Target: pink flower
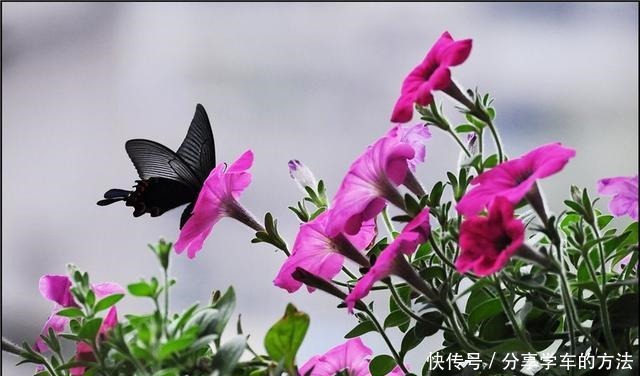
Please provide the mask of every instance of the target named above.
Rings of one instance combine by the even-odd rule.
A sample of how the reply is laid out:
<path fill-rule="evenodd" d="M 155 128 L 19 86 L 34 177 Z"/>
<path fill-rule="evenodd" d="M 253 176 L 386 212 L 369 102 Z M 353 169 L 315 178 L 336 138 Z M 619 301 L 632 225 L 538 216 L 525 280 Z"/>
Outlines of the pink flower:
<path fill-rule="evenodd" d="M 351 313 L 357 301 L 367 296 L 374 284 L 376 282 L 388 277 L 393 274 L 406 278 L 406 261 L 403 255 L 409 255 L 413 253 L 419 245 L 427 240 L 430 233 L 429 214 L 428 208 L 425 208 L 410 222 L 405 227 L 395 240 L 381 252 L 375 263 L 369 270 L 357 283 L 345 300 L 349 311 Z"/>
<path fill-rule="evenodd" d="M 105 339 L 109 330 L 111 330 L 117 323 L 117 311 L 115 307 L 111 307 L 107 314 L 104 318 L 99 330 L 96 340 L 98 342 Z M 75 360 L 78 361 L 95 361 L 96 359 L 92 349 L 90 345 L 84 342 L 77 342 Z M 86 367 L 75 367 L 70 370 L 71 376 L 80 376 L 84 375 Z"/>
<path fill-rule="evenodd" d="M 404 207 L 403 199 L 395 187 L 402 184 L 410 170 L 420 161 L 424 160 L 424 143 L 430 136 L 428 130 L 421 125 L 413 126 L 395 126 L 386 135 L 379 139 L 354 161 L 342 182 L 334 198 L 334 207 L 332 211 L 328 233 L 334 235 L 343 232 L 350 235 L 357 234 L 362 223 L 375 217 L 384 209 L 388 201 L 399 207 Z"/>
<path fill-rule="evenodd" d="M 370 375 L 369 368 L 369 362 L 372 354 L 372 350 L 363 344 L 360 338 L 353 338 L 340 345 L 333 348 L 323 355 L 318 355 L 313 357 L 302 366 L 299 370 L 300 375 L 321 376 L 333 376 L 342 371 L 346 371 L 349 376 L 366 376 Z"/>
<path fill-rule="evenodd" d="M 564 147 L 558 142 L 541 146 L 516 159 L 506 161 L 474 178 L 471 182 L 475 186 L 462 197 L 456 208 L 463 215 L 470 216 L 478 213 L 490 205 L 497 196 L 503 196 L 513 204 L 517 204 L 532 188 L 538 179 L 550 176 L 562 170 L 569 160 L 575 156 L 575 150 Z"/>
<path fill-rule="evenodd" d="M 609 209 L 614 216 L 622 216 L 627 214 L 634 220 L 638 221 L 638 175 L 634 177 L 617 177 L 601 179 L 598 183 L 598 193 L 605 195 L 612 195 L 613 197 L 609 204 Z"/>
<path fill-rule="evenodd" d="M 495 273 L 503 268 L 524 242 L 524 226 L 521 220 L 514 219 L 514 208 L 512 203 L 506 198 L 499 196 L 493 202 L 490 208 L 488 216 L 476 216 L 468 218 L 461 223 L 459 241 L 461 252 L 455 263 L 457 269 L 461 274 L 471 270 L 479 276 L 485 276 Z"/>
<path fill-rule="evenodd" d="M 72 282 L 66 275 L 45 275 L 40 278 L 39 285 L 40 294 L 46 299 L 55 303 L 52 313 L 45 323 L 41 334 L 47 336 L 50 327 L 57 333 L 63 332 L 69 319 L 65 317 L 59 316 L 55 313 L 64 308 L 77 307 L 76 303 L 71 292 Z M 124 289 L 116 283 L 101 283 L 99 284 L 93 284 L 91 287 L 98 299 L 117 293 L 124 293 Z M 36 351 L 43 352 L 48 351 L 48 346 L 39 336 L 34 347 Z"/>
<path fill-rule="evenodd" d="M 432 47 L 422 62 L 410 72 L 403 82 L 400 96 L 395 105 L 391 119 L 392 122 L 405 123 L 411 120 L 413 113 L 413 107 L 414 103 L 424 106 L 429 105 L 433 100 L 432 92 L 436 90 L 446 90 L 451 83 L 451 76 L 450 67 L 462 64 L 469 56 L 472 46 L 472 39 L 454 41 L 449 32 L 444 32 L 438 40 Z"/>
<path fill-rule="evenodd" d="M 247 171 L 253 164 L 253 153 L 249 149 L 239 157 L 234 163 L 227 167 L 226 163 L 221 163 L 213 169 L 204 183 L 197 199 L 191 216 L 181 230 L 179 238 L 175 244 L 175 250 L 179 255 L 186 249 L 189 258 L 194 258 L 197 252 L 202 249 L 203 243 L 210 233 L 214 225 L 222 218 L 226 216 L 236 219 L 255 229 L 257 224 L 253 218 L 237 201 L 244 190 L 251 183 L 251 174 Z"/>
<path fill-rule="evenodd" d="M 329 280 L 339 273 L 344 263 L 344 248 L 350 247 L 359 252 L 368 246 L 376 235 L 375 220 L 369 220 L 362 226 L 357 234 L 339 239 L 328 236 L 326 230 L 330 214 L 330 210 L 321 214 L 313 220 L 301 225 L 293 247 L 291 256 L 285 261 L 274 281 L 275 285 L 284 289 L 291 293 L 299 289 L 302 283 L 291 276 L 298 266 L 318 276 Z M 313 291 L 313 287 L 307 286 L 309 292 Z M 347 240 L 351 244 L 346 244 Z"/>
<path fill-rule="evenodd" d="M 369 363 L 373 353 L 371 349 L 365 345 L 360 338 L 354 338 L 348 340 L 344 343 L 333 348 L 324 354 L 315 356 L 308 360 L 304 365 L 299 368 L 299 374 L 302 376 L 333 376 L 343 371 L 350 376 L 370 376 L 369 367 Z M 400 376 L 404 374 L 398 365 L 391 371 L 387 375 L 391 376 Z"/>

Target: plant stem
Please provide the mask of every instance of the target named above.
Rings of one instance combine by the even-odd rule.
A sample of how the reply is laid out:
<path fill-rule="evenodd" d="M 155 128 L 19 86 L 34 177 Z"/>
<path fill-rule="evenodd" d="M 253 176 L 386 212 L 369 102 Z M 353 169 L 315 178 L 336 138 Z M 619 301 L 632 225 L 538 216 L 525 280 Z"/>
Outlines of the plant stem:
<path fill-rule="evenodd" d="M 494 282 L 500 301 L 507 316 L 519 340 L 524 343 L 527 347 L 528 351 L 533 352 L 537 352 L 533 347 L 530 342 L 521 326 L 516 317 L 513 309 L 513 305 L 507 300 L 507 298 L 502 290 L 500 283 L 497 279 L 494 278 Z"/>
<path fill-rule="evenodd" d="M 391 352 L 393 357 L 397 364 L 402 370 L 405 374 L 405 375 L 410 373 L 406 368 L 402 359 L 397 352 L 394 347 L 383 328 L 373 313 L 366 307 L 365 312 L 372 322 L 376 328 L 376 330 L 382 337 Z"/>
<path fill-rule="evenodd" d="M 5 352 L 20 356 L 24 353 L 24 350 L 22 349 L 17 345 L 7 339 L 3 336 L 2 335 L 1 349 Z"/>
<path fill-rule="evenodd" d="M 494 139 L 497 151 L 498 157 L 498 162 L 501 163 L 504 161 L 504 156 L 502 147 L 502 143 L 499 135 L 492 121 L 487 117 L 487 119 L 480 119 L 486 122 L 489 129 Z"/>
<path fill-rule="evenodd" d="M 389 217 L 388 212 L 386 207 L 385 207 L 382 212 L 382 216 L 388 233 L 391 238 L 395 238 L 394 234 L 395 230 L 393 225 Z"/>
<path fill-rule="evenodd" d="M 168 272 L 168 268 L 163 268 L 164 289 L 163 294 L 164 292 L 164 320 L 165 334 L 168 340 L 169 338 L 168 326 L 169 324 L 169 285 Z"/>
<path fill-rule="evenodd" d="M 453 129 L 449 128 L 448 133 L 453 137 L 456 142 L 460 147 L 466 155 L 466 156 L 470 158 L 471 156 L 470 152 L 469 151 L 462 141 L 460 139 L 456 133 Z"/>
<path fill-rule="evenodd" d="M 388 281 L 387 285 L 397 306 L 405 313 L 409 316 L 417 321 L 426 323 L 437 326 L 442 330 L 446 329 L 439 324 L 438 324 L 430 320 L 428 320 L 418 315 L 410 309 L 412 308 L 405 305 L 391 281 Z"/>
<path fill-rule="evenodd" d="M 613 336 L 605 293 L 606 283 L 606 267 L 605 258 L 601 235 L 596 222 L 590 224 L 598 241 L 598 248 L 600 261 L 602 280 L 599 289 L 600 314 L 602 323 L 602 326 L 607 346 L 613 353 L 617 353 L 617 346 Z M 586 261 L 590 264 L 590 260 L 587 253 Z M 593 281 L 597 284 L 597 280 Z"/>

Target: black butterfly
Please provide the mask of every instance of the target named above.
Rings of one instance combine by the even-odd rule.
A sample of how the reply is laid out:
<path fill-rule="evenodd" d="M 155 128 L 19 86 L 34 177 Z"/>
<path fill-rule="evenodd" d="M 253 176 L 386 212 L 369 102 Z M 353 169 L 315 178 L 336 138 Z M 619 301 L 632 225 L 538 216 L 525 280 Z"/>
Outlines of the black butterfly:
<path fill-rule="evenodd" d="M 182 214 L 180 224 L 181 229 L 191 215 L 197 197 L 205 180 L 215 165 L 215 148 L 213 136 L 209 119 L 204 108 L 201 104 L 197 104 L 195 113 L 187 134 L 184 140 L 176 152 L 156 142 L 143 139 L 135 139 L 127 141 L 125 145 L 126 150 L 136 169 L 140 178 L 133 187 L 132 191 L 120 189 L 110 189 L 104 195 L 104 199 L 97 202 L 101 207 L 119 201 L 124 201 L 126 205 L 134 208 L 133 217 L 138 217 L 148 212 L 153 217 L 161 215 L 167 211 L 182 205 L 189 203 Z"/>

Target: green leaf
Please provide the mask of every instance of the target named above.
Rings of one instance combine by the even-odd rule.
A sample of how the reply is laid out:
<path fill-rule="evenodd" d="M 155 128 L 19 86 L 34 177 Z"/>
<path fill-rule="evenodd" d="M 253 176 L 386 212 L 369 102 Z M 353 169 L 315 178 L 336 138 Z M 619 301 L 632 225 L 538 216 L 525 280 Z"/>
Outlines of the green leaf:
<path fill-rule="evenodd" d="M 410 319 L 402 310 L 398 310 L 391 312 L 385 319 L 384 324 L 384 328 L 389 328 L 399 326 L 403 324 L 408 322 Z"/>
<path fill-rule="evenodd" d="M 396 364 L 394 358 L 388 355 L 379 355 L 375 357 L 370 361 L 369 366 L 369 370 L 372 376 L 383 376 L 389 373 L 395 368 Z"/>
<path fill-rule="evenodd" d="M 58 316 L 69 317 L 73 318 L 76 317 L 80 317 L 84 316 L 84 314 L 80 308 L 76 307 L 69 307 L 56 312 L 57 317 Z"/>
<path fill-rule="evenodd" d="M 433 311 L 420 315 L 425 321 L 417 321 L 414 329 L 416 337 L 420 338 L 424 338 L 435 334 L 439 331 L 444 319 L 441 313 L 437 311 Z"/>
<path fill-rule="evenodd" d="M 161 344 L 158 351 L 158 356 L 160 360 L 163 360 L 175 353 L 181 351 L 190 347 L 195 340 L 195 335 L 191 335 L 189 336 L 182 336 L 178 338 L 170 340 L 165 343 Z"/>
<path fill-rule="evenodd" d="M 375 326 L 371 321 L 367 320 L 368 321 L 361 322 L 344 336 L 346 338 L 353 338 L 358 337 L 364 334 L 369 332 L 376 331 L 376 327 Z"/>
<path fill-rule="evenodd" d="M 495 167 L 498 163 L 498 158 L 496 154 L 492 154 L 485 160 L 483 164 L 483 168 L 488 169 L 486 168 L 491 168 Z"/>
<path fill-rule="evenodd" d="M 214 333 L 221 335 L 225 327 L 233 313 L 236 303 L 236 296 L 233 287 L 229 287 L 219 300 L 217 300 L 213 307 L 218 310 L 218 314 L 216 318 L 214 329 Z"/>
<path fill-rule="evenodd" d="M 459 125 L 455 128 L 456 132 L 461 133 L 475 132 L 478 130 L 473 125 L 469 124 L 462 124 L 460 125 Z"/>
<path fill-rule="evenodd" d="M 415 328 L 410 329 L 412 330 L 407 331 L 402 340 L 401 345 L 400 353 L 400 357 L 403 358 L 406 353 L 420 344 L 425 337 L 423 337 L 416 335 Z"/>
<path fill-rule="evenodd" d="M 238 335 L 220 347 L 220 348 L 213 358 L 212 365 L 214 369 L 218 371 L 218 376 L 228 376 L 232 375 L 235 368 L 246 347 L 246 339 L 243 335 Z"/>
<path fill-rule="evenodd" d="M 124 296 L 124 294 L 113 294 L 108 296 L 107 296 L 97 302 L 95 307 L 94 310 L 96 313 L 107 309 L 114 305 L 121 300 Z"/>
<path fill-rule="evenodd" d="M 492 299 L 486 300 L 474 308 L 469 315 L 469 326 L 473 328 L 477 327 L 480 323 L 490 317 L 494 316 L 503 311 L 502 306 L 499 298 L 494 298 Z"/>
<path fill-rule="evenodd" d="M 154 297 L 156 293 L 155 289 L 150 284 L 145 281 L 135 283 L 127 285 L 127 289 L 132 296 L 142 297 Z"/>
<path fill-rule="evenodd" d="M 615 299 L 608 302 L 608 310 L 610 314 L 610 319 L 611 323 L 614 328 L 627 328 L 638 327 L 639 323 L 639 295 L 636 293 L 629 293 L 620 296 Z"/>
<path fill-rule="evenodd" d="M 293 370 L 295 363 L 295 357 L 300 346 L 306 334 L 310 321 L 309 316 L 305 313 L 298 311 L 294 305 L 288 303 L 284 317 L 274 324 L 267 333 L 264 340 L 264 346 L 269 356 L 276 362 L 283 362 L 284 366 L 289 370 Z"/>
<path fill-rule="evenodd" d="M 78 333 L 78 337 L 91 342 L 95 340 L 103 319 L 101 318 L 94 318 L 88 320 L 84 322 Z"/>

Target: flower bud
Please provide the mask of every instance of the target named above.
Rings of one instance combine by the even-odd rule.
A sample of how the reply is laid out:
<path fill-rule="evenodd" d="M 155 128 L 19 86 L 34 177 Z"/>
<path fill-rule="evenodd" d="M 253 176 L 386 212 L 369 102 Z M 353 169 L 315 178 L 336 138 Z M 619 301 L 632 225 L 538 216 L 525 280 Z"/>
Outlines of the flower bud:
<path fill-rule="evenodd" d="M 307 193 L 305 187 L 309 187 L 314 190 L 318 187 L 318 183 L 315 177 L 309 168 L 298 160 L 289 160 L 288 164 L 290 175 L 299 186 L 303 192 L 303 193 Z"/>

